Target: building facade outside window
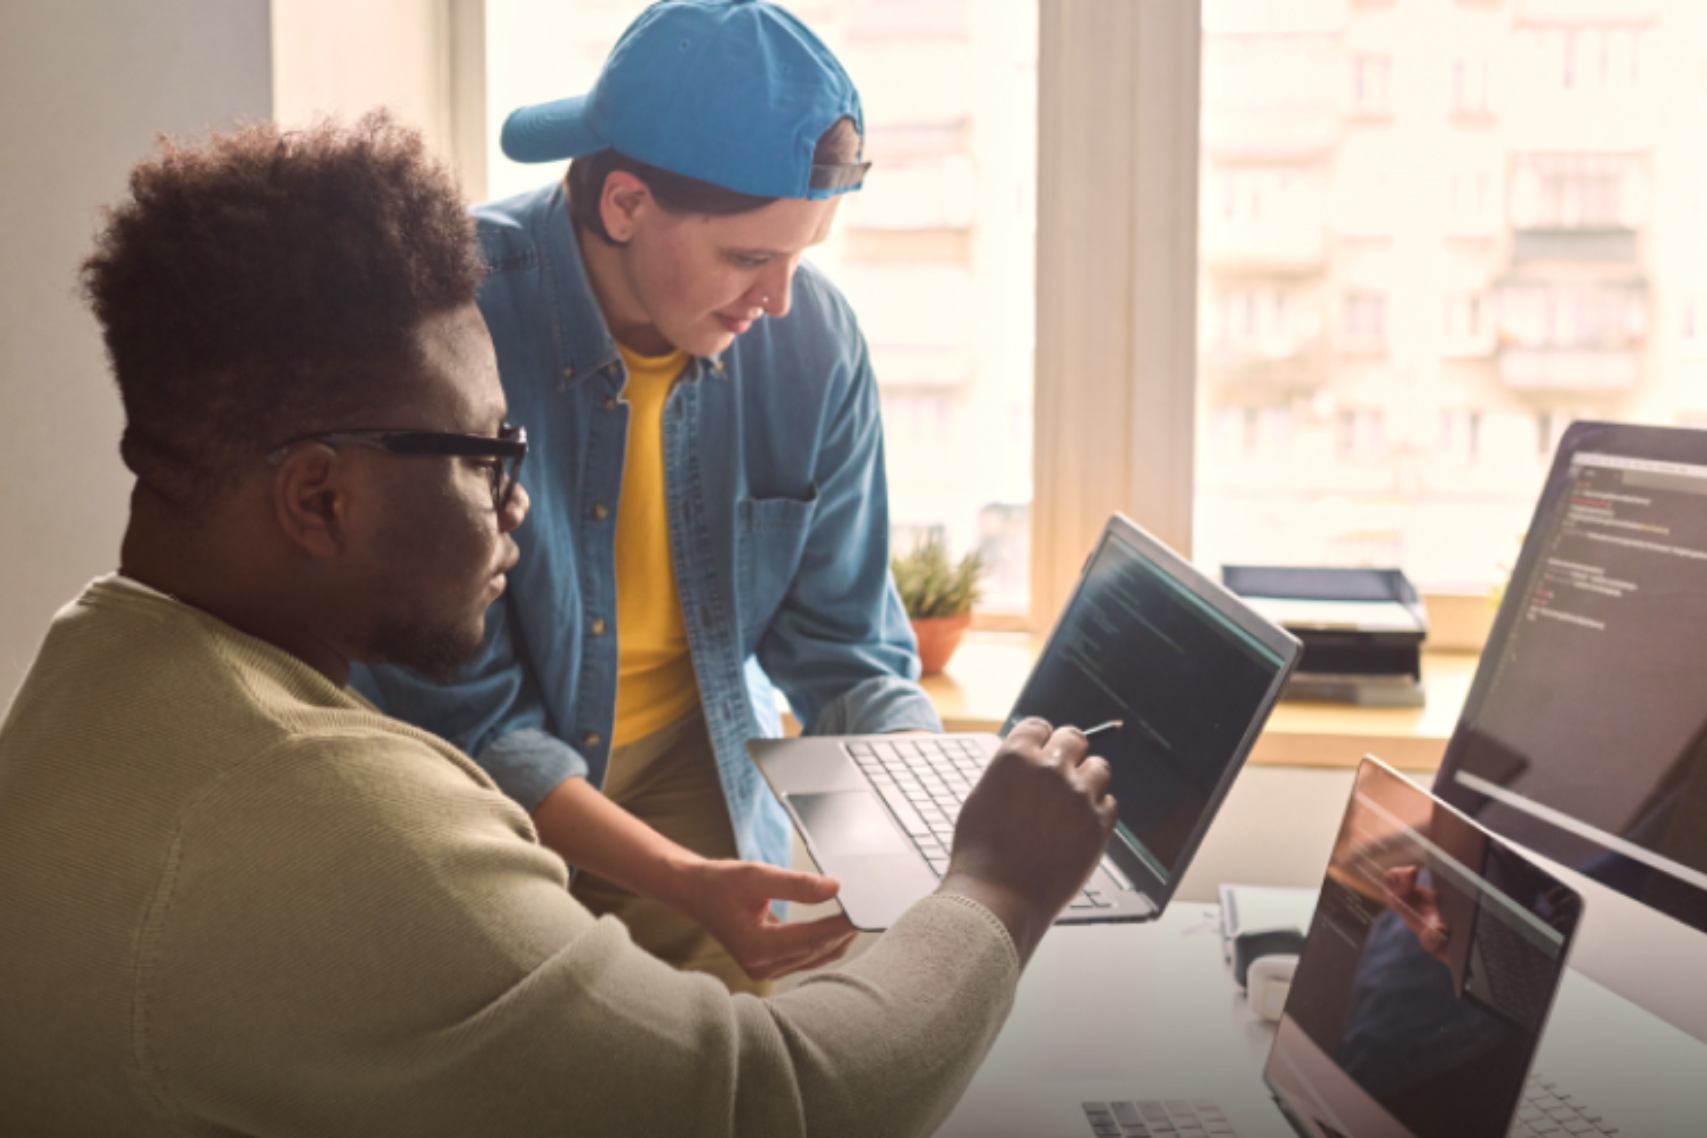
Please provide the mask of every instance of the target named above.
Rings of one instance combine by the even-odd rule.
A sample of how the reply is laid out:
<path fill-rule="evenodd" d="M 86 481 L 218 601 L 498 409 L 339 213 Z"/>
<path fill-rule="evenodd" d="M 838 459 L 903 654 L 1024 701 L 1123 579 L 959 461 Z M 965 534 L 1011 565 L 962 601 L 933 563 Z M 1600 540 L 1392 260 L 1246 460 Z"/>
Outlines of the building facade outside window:
<path fill-rule="evenodd" d="M 1707 93 L 1707 7 L 1689 0 L 1407 0 L 1392 5 L 1310 0 L 1279 6 L 1244 0 L 1203 0 L 1200 273 L 1199 443 L 1195 485 L 1195 555 L 1204 562 L 1401 564 L 1426 588 L 1487 588 L 1510 566 L 1557 437 L 1575 417 L 1707 425 L 1707 366 L 1697 325 L 1707 238 L 1707 156 L 1685 107 Z M 1217 316 L 1256 296 L 1285 292 L 1292 325 L 1330 328 L 1327 349 L 1274 352 L 1260 375 L 1229 350 Z M 1306 187 L 1283 224 L 1265 215 L 1227 212 L 1212 191 L 1256 166 L 1279 184 Z M 1299 66 L 1306 58 L 1320 71 L 1352 77 L 1336 92 Z M 1284 419 L 1284 433 L 1247 426 Z"/>

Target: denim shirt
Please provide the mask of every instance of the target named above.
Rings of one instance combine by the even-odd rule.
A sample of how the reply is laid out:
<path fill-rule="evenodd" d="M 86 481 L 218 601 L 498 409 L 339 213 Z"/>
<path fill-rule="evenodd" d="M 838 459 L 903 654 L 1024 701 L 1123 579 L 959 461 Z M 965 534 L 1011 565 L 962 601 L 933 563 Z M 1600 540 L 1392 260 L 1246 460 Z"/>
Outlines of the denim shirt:
<path fill-rule="evenodd" d="M 738 848 L 743 859 L 788 863 L 788 820 L 744 750 L 747 738 L 780 733 L 772 680 L 810 734 L 941 728 L 920 687 L 914 638 L 889 574 L 887 499 L 878 393 L 862 335 L 847 303 L 818 271 L 801 264 L 786 319 L 761 319 L 717 359 L 693 359 L 667 400 L 663 420 L 669 538 L 690 653 Z M 355 685 L 387 711 L 451 740 L 475 758 L 503 790 L 530 811 L 566 777 L 584 776 L 601 786 L 609 757 L 617 677 L 615 526 L 628 428 L 624 367 L 587 280 L 560 184 L 477 209 L 479 240 L 491 270 L 478 299 L 495 344 L 510 420 L 527 427 L 531 451 L 522 474 L 533 508 L 515 536 L 521 551 L 506 593 L 488 612 L 482 653 L 453 684 L 438 685 L 397 667 L 358 669 Z"/>

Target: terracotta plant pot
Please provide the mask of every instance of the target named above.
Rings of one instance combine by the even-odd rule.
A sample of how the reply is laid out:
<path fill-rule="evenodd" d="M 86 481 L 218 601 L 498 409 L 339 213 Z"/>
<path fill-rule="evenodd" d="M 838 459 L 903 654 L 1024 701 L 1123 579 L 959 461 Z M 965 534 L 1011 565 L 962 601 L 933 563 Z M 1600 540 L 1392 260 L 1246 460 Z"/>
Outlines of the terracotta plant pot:
<path fill-rule="evenodd" d="M 952 616 L 915 619 L 911 621 L 917 640 L 923 675 L 928 676 L 942 673 L 971 620 L 970 612 Z"/>

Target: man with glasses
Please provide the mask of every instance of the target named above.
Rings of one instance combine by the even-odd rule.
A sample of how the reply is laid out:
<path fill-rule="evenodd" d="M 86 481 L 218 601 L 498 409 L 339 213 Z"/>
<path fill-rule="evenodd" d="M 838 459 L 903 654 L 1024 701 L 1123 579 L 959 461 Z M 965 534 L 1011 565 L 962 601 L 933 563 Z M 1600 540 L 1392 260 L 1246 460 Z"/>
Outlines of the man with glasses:
<path fill-rule="evenodd" d="M 126 410 L 121 454 L 136 478 L 117 572 L 94 582 L 56 617 L 0 733 L 0 1134 L 203 1135 L 926 1134 L 953 1104 L 1010 1006 L 1020 964 L 1100 855 L 1113 819 L 1107 768 L 1075 730 L 1022 723 L 965 807 L 949 876 L 855 963 L 765 1002 L 662 964 L 569 895 L 564 862 L 541 846 L 526 814 L 450 743 L 378 712 L 345 686 L 353 661 L 381 661 L 446 675 L 480 647 L 485 609 L 503 592 L 530 497 L 517 480 L 528 441 L 507 419 L 493 348 L 473 299 L 481 271 L 471 228 L 448 175 L 425 159 L 419 138 L 375 116 L 351 130 L 250 128 L 200 147 L 173 146 L 132 173 L 132 196 L 110 215 L 84 274 Z"/>

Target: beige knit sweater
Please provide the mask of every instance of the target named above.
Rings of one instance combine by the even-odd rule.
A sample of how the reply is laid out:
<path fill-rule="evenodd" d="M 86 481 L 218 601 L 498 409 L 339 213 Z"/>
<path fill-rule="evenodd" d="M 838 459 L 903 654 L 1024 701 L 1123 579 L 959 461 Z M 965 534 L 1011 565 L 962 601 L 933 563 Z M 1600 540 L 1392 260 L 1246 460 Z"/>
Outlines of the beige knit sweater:
<path fill-rule="evenodd" d="M 566 893 L 564 864 L 538 844 L 529 819 L 448 743 L 383 716 L 300 661 L 197 610 L 107 577 L 58 615 L 0 733 L 0 1135 L 892 1135 L 928 1133 L 958 1097 L 1009 1009 L 1019 969 L 1014 947 L 996 918 L 972 902 L 944 896 L 923 901 L 855 963 L 770 1000 L 730 996 L 714 979 L 672 971 L 632 946 L 619 922 L 595 919 Z"/>

